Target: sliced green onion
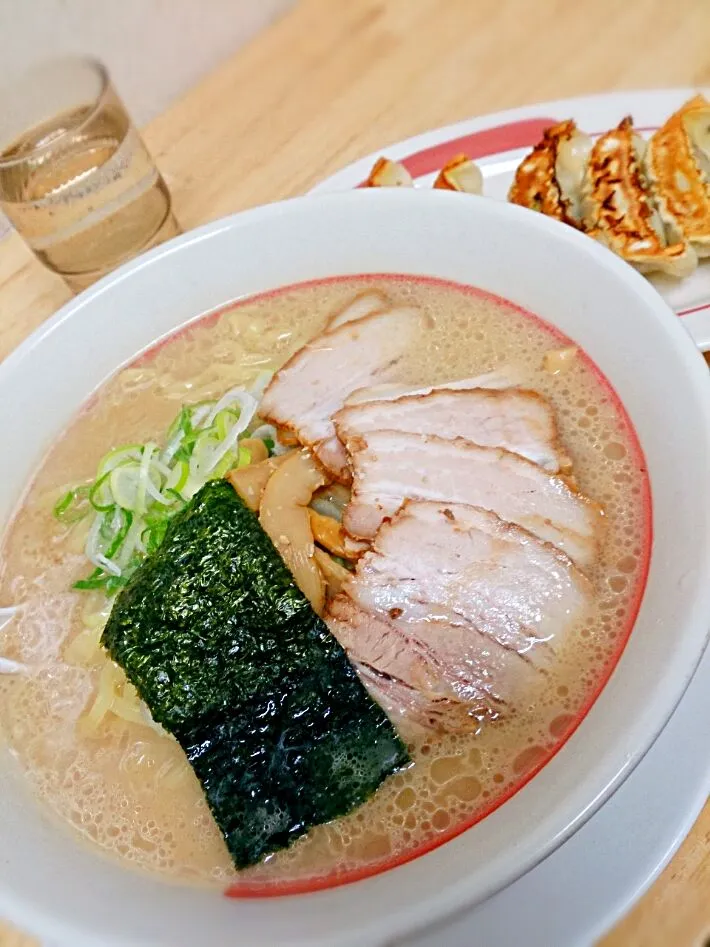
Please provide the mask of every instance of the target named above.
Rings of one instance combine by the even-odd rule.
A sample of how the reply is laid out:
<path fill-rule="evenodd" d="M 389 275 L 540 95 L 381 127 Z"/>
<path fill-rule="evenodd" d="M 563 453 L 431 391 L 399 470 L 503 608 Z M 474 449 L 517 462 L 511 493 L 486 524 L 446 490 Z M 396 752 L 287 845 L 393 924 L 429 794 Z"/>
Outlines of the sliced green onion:
<path fill-rule="evenodd" d="M 187 406 L 183 406 L 178 414 L 168 429 L 166 436 L 168 443 L 179 433 L 186 434 L 191 430 L 191 409 Z"/>
<path fill-rule="evenodd" d="M 110 596 L 114 594 L 127 584 L 128 580 L 128 576 L 108 576 L 105 583 L 106 594 Z"/>
<path fill-rule="evenodd" d="M 111 492 L 115 501 L 121 508 L 135 512 L 137 508 L 137 500 L 138 482 L 140 474 L 140 464 L 131 462 L 117 467 L 109 473 Z"/>
<path fill-rule="evenodd" d="M 53 515 L 60 521 L 68 524 L 78 522 L 91 512 L 91 507 L 88 499 L 91 485 L 81 485 L 66 492 L 55 505 L 53 509 Z"/>
<path fill-rule="evenodd" d="M 55 517 L 67 523 L 94 514 L 86 540 L 85 553 L 94 566 L 94 571 L 74 585 L 78 589 L 97 590 L 111 596 L 127 582 L 144 557 L 158 548 L 173 517 L 207 480 L 223 476 L 232 468 L 245 466 L 251 462 L 251 452 L 238 444 L 242 436 L 260 436 L 270 451 L 279 447 L 274 427 L 255 421 L 257 398 L 271 377 L 271 373 L 261 373 L 251 392 L 243 387 L 231 389 L 219 399 L 183 406 L 167 430 L 163 449 L 153 442 L 123 445 L 110 450 L 99 463 L 96 478 L 91 484 L 80 486 L 63 495 L 54 508 Z M 248 435 L 249 428 L 254 422 L 258 427 Z"/>
<path fill-rule="evenodd" d="M 180 492 L 186 483 L 189 475 L 189 464 L 184 460 L 177 460 L 166 480 L 164 487 L 164 493 L 169 496 L 171 491 L 179 496 Z"/>
<path fill-rule="evenodd" d="M 119 508 L 122 520 L 121 524 L 117 530 L 113 539 L 105 554 L 107 559 L 111 559 L 121 547 L 132 524 L 133 520 L 133 514 L 129 511 Z"/>
<path fill-rule="evenodd" d="M 92 485 L 89 491 L 88 496 L 89 501 L 94 510 L 101 512 L 106 512 L 112 510 L 115 504 L 109 490 L 103 488 L 108 486 L 107 481 L 111 474 L 111 470 L 98 478 Z"/>
<path fill-rule="evenodd" d="M 153 455 L 157 449 L 157 445 L 150 443 L 144 445 L 140 465 L 134 511 L 140 515 L 146 511 L 146 499 L 147 481 L 149 474 L 150 462 Z"/>
<path fill-rule="evenodd" d="M 73 589 L 84 590 L 99 589 L 104 587 L 106 580 L 108 577 L 104 571 L 98 567 L 86 578 L 78 581 L 73 584 Z"/>
<path fill-rule="evenodd" d="M 165 492 L 168 497 L 177 502 L 181 507 L 186 501 L 184 495 L 176 489 L 172 488 L 166 488 Z"/>
<path fill-rule="evenodd" d="M 213 425 L 217 417 L 223 410 L 228 408 L 239 416 L 249 412 L 251 415 L 256 407 L 256 398 L 242 387 L 236 387 L 226 392 L 213 406 L 211 410 L 204 420 L 203 426 L 207 428 Z"/>
<path fill-rule="evenodd" d="M 100 568 L 96 568 L 87 578 L 75 582 L 72 587 L 77 590 L 89 591 L 96 590 L 103 590 L 107 595 L 111 596 L 128 582 L 128 577 L 124 576 L 114 576 L 107 573 Z"/>
<path fill-rule="evenodd" d="M 226 438 L 231 428 L 239 419 L 239 412 L 235 412 L 229 409 L 222 409 L 215 417 L 211 426 L 220 440 Z"/>
<path fill-rule="evenodd" d="M 112 470 L 119 464 L 128 460 L 139 461 L 141 457 L 143 449 L 143 445 L 139 444 L 129 444 L 111 450 L 100 461 L 97 473 L 97 479 L 101 477 Z"/>
<path fill-rule="evenodd" d="M 66 493 L 65 493 L 55 505 L 53 509 L 53 515 L 60 520 L 73 504 L 75 496 L 75 490 L 70 490 Z"/>
<path fill-rule="evenodd" d="M 116 555 L 116 561 L 121 569 L 121 574 L 126 576 L 131 574 L 132 569 L 136 567 L 141 561 L 141 553 L 139 548 L 141 540 L 141 535 L 144 525 L 144 518 L 134 514 L 132 523 L 125 538 L 122 546 Z"/>

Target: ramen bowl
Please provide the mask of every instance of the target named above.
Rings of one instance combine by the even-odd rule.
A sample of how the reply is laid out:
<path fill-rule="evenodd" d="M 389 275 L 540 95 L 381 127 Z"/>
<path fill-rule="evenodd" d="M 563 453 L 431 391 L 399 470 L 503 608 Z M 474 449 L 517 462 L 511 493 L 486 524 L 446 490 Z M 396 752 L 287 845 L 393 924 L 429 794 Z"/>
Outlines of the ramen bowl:
<path fill-rule="evenodd" d="M 608 683 L 566 744 L 524 787 L 478 824 L 423 855 L 377 875 L 325 890 L 267 898 L 226 898 L 218 890 L 169 882 L 127 868 L 84 845 L 35 800 L 10 752 L 0 748 L 0 914 L 56 944 L 187 947 L 319 945 L 380 945 L 491 895 L 540 861 L 575 831 L 627 777 L 660 732 L 691 679 L 706 643 L 710 602 L 710 508 L 703 498 L 710 476 L 710 380 L 705 363 L 676 317 L 643 278 L 591 239 L 543 217 L 511 205 L 440 191 L 414 192 L 382 190 L 301 199 L 252 210 L 193 231 L 124 266 L 64 307 L 0 366 L 0 440 L 5 458 L 0 486 L 0 526 L 4 528 L 44 453 L 95 389 L 135 355 L 200 315 L 241 297 L 308 280 L 369 273 L 395 273 L 438 278 L 489 290 L 535 313 L 581 346 L 605 375 L 626 409 L 640 442 L 650 479 L 653 538 L 647 583 L 633 631 Z"/>

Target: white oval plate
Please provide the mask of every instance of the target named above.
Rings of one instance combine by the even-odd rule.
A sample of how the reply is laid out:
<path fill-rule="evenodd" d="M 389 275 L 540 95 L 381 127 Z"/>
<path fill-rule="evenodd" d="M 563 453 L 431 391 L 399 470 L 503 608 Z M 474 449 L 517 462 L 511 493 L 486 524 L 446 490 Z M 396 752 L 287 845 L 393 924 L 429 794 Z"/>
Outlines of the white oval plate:
<path fill-rule="evenodd" d="M 527 151 L 539 141 L 543 129 L 560 120 L 573 118 L 582 129 L 594 135 L 612 128 L 626 115 L 632 115 L 637 129 L 647 136 L 663 124 L 670 114 L 699 90 L 681 89 L 622 92 L 548 102 L 492 114 L 449 125 L 385 147 L 351 164 L 319 184 L 311 193 L 347 190 L 358 186 L 367 176 L 375 160 L 381 155 L 403 162 L 413 176 L 417 187 L 430 187 L 438 171 L 446 161 L 463 152 L 477 161 L 484 175 L 484 194 L 494 199 L 505 200 L 516 168 Z M 710 350 L 710 260 L 706 260 L 691 276 L 681 281 L 655 276 L 650 279 L 677 314 L 702 351 Z"/>

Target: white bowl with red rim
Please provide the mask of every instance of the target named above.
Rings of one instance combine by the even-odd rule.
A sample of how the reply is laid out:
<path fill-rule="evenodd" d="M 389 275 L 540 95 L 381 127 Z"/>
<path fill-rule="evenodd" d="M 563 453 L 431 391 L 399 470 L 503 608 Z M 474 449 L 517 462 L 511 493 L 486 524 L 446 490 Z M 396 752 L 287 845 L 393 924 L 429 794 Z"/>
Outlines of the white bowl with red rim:
<path fill-rule="evenodd" d="M 268 898 L 225 898 L 220 892 L 171 883 L 132 871 L 85 846 L 34 801 L 8 751 L 0 756 L 0 914 L 58 944 L 182 947 L 236 945 L 378 945 L 490 895 L 536 864 L 580 826 L 628 775 L 658 735 L 685 690 L 703 652 L 710 623 L 710 506 L 704 496 L 710 477 L 710 375 L 695 346 L 661 298 L 644 279 L 602 247 L 577 232 L 514 206 L 448 192 L 362 191 L 300 200 L 254 209 L 196 230 L 126 265 L 63 308 L 0 366 L 0 435 L 5 461 L 0 488 L 0 527 L 5 525 L 49 443 L 59 434 L 91 392 L 122 364 L 197 316 L 241 297 L 308 280 L 367 273 L 401 273 L 450 280 L 496 293 L 540 316 L 583 348 L 609 380 L 635 427 L 650 475 L 654 537 L 647 585 L 633 631 L 613 675 L 580 725 L 554 758 L 508 801 L 470 829 L 424 855 L 378 875 L 318 892 Z"/>

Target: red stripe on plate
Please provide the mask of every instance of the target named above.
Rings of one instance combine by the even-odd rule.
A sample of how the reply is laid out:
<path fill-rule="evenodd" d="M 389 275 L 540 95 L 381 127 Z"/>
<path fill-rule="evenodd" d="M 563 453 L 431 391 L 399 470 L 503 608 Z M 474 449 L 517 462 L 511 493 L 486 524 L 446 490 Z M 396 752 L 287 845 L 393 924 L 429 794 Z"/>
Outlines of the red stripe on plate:
<path fill-rule="evenodd" d="M 706 303 L 697 306 L 682 310 L 677 310 L 677 315 L 682 316 L 686 316 L 690 314 L 699 312 L 710 308 L 710 303 Z"/>
<path fill-rule="evenodd" d="M 428 148 L 407 157 L 402 162 L 415 178 L 441 169 L 442 165 L 460 153 L 465 153 L 469 159 L 476 159 L 519 148 L 532 147 L 537 144 L 546 129 L 557 123 L 557 119 L 543 117 L 523 120 L 475 132 Z"/>

